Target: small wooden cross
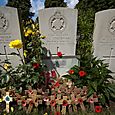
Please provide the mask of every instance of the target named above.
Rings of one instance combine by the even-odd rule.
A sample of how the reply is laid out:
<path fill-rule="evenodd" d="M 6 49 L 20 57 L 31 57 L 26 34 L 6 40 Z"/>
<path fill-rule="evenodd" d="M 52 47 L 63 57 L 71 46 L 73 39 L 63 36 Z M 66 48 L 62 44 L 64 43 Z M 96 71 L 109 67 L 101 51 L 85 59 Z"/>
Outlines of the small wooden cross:
<path fill-rule="evenodd" d="M 88 102 L 90 103 L 90 107 L 92 111 L 95 111 L 94 103 L 97 102 L 98 102 L 98 97 L 93 95 L 89 97 L 87 101 Z M 94 94 L 96 95 L 95 92 Z"/>
<path fill-rule="evenodd" d="M 6 92 L 6 94 L 3 98 L 3 99 L 6 103 L 6 112 L 9 113 L 9 103 L 12 101 L 12 97 L 9 96 L 9 92 Z"/>

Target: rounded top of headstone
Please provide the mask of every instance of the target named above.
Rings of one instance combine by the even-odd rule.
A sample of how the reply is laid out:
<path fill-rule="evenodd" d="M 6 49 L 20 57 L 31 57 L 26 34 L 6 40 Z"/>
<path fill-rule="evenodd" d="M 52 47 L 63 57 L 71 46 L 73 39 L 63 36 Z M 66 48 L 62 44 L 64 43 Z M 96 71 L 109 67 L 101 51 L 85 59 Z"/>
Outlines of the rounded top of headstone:
<path fill-rule="evenodd" d="M 106 9 L 108 10 L 104 10 L 96 12 L 95 15 L 99 15 L 100 14 L 110 12 L 108 13 L 113 12 L 115 12 L 115 9 Z"/>
<path fill-rule="evenodd" d="M 48 10 L 56 10 L 54 9 L 58 10 L 57 9 L 63 10 L 68 9 L 68 10 L 79 11 L 76 9 L 65 7 L 49 7 L 51 8 L 46 8 L 38 10 L 40 11 L 45 10 L 43 11 Z"/>

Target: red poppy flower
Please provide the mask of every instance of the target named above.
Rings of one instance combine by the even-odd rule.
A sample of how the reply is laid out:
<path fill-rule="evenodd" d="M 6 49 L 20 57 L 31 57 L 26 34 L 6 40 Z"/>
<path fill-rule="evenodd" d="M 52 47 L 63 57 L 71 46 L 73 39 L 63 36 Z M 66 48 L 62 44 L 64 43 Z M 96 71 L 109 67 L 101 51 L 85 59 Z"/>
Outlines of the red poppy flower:
<path fill-rule="evenodd" d="M 55 112 L 55 114 L 53 115 L 61 115 L 59 111 Z"/>
<path fill-rule="evenodd" d="M 37 63 L 33 63 L 32 65 L 34 69 L 38 69 L 40 65 Z"/>
<path fill-rule="evenodd" d="M 33 105 L 33 101 L 32 100 L 28 103 L 32 106 Z"/>
<path fill-rule="evenodd" d="M 83 99 L 81 98 L 79 98 L 78 101 L 79 103 L 83 103 Z"/>
<path fill-rule="evenodd" d="M 56 77 L 56 73 L 53 69 L 51 72 L 52 77 L 55 78 Z"/>
<path fill-rule="evenodd" d="M 86 74 L 86 72 L 84 71 L 79 71 L 79 73 L 80 77 L 84 77 Z"/>
<path fill-rule="evenodd" d="M 92 98 L 90 98 L 89 101 L 89 103 L 94 103 L 94 99 Z"/>
<path fill-rule="evenodd" d="M 63 102 L 63 106 L 67 106 L 68 104 L 67 100 L 64 100 Z"/>
<path fill-rule="evenodd" d="M 69 74 L 74 74 L 74 70 L 69 70 Z"/>
<path fill-rule="evenodd" d="M 57 52 L 58 57 L 62 57 L 62 52 Z"/>
<path fill-rule="evenodd" d="M 22 100 L 22 106 L 24 106 L 25 107 L 27 103 L 26 104 L 26 100 Z"/>
<path fill-rule="evenodd" d="M 56 105 L 56 101 L 54 100 L 53 99 L 50 103 L 51 106 L 55 106 Z"/>
<path fill-rule="evenodd" d="M 95 106 L 95 112 L 98 113 L 102 112 L 102 107 L 100 106 Z"/>

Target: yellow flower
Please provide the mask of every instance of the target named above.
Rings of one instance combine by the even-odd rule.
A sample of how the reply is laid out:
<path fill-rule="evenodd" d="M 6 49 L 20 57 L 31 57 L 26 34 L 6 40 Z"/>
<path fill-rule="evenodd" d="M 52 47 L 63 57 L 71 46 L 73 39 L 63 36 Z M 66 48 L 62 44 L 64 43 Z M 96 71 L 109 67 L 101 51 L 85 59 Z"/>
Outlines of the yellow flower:
<path fill-rule="evenodd" d="M 35 32 L 32 32 L 32 35 L 35 35 Z"/>
<path fill-rule="evenodd" d="M 11 112 L 14 112 L 14 108 L 12 106 L 11 108 Z"/>
<path fill-rule="evenodd" d="M 17 48 L 18 49 L 22 48 L 23 45 L 22 44 L 21 40 L 17 40 L 19 39 L 12 41 L 9 43 L 9 47 L 12 48 Z"/>
<path fill-rule="evenodd" d="M 42 39 L 46 38 L 46 36 L 41 36 L 41 40 Z"/>
<path fill-rule="evenodd" d="M 8 70 L 11 66 L 12 65 L 6 63 L 3 65 L 4 69 Z"/>
<path fill-rule="evenodd" d="M 29 35 L 26 31 L 25 33 L 25 37 L 29 36 Z"/>
<path fill-rule="evenodd" d="M 48 115 L 46 112 L 44 115 Z"/>
<path fill-rule="evenodd" d="M 0 102 L 2 102 L 3 101 L 0 97 Z"/>
<path fill-rule="evenodd" d="M 29 28 L 27 31 L 27 34 L 31 34 L 32 32 L 31 28 L 30 30 Z"/>
<path fill-rule="evenodd" d="M 32 28 L 35 29 L 35 25 L 33 24 L 32 23 Z"/>

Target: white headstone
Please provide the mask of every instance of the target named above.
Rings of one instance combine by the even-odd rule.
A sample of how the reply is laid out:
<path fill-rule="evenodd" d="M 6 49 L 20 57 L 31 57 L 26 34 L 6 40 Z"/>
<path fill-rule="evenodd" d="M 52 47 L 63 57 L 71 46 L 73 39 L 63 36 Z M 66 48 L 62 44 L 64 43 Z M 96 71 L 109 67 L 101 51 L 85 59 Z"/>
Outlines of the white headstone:
<path fill-rule="evenodd" d="M 40 29 L 41 33 L 47 37 L 43 42 L 44 42 L 44 47 L 46 47 L 48 51 L 49 49 L 51 53 L 54 57 L 57 52 L 57 50 L 62 52 L 65 56 L 75 56 L 76 46 L 76 42 L 77 26 L 77 16 L 78 12 L 77 9 L 63 8 L 59 7 L 61 8 L 50 8 L 44 9 L 39 11 L 39 19 Z"/>
<path fill-rule="evenodd" d="M 106 63 L 110 64 L 109 65 L 109 69 L 113 72 L 115 72 L 115 9 L 111 9 L 102 11 L 96 13 L 95 18 L 95 25 L 93 38 L 94 40 L 94 55 L 101 59 L 104 59 Z"/>
<path fill-rule="evenodd" d="M 55 66 L 57 62 L 58 64 L 58 66 L 56 66 L 57 71 L 62 75 L 62 74 L 66 73 L 66 71 L 70 69 L 73 65 L 78 64 L 78 60 L 75 57 L 76 47 L 76 43 L 77 35 L 76 37 L 77 31 L 77 17 L 78 13 L 77 9 L 73 9 L 60 7 L 55 7 L 57 8 L 48 8 L 41 10 L 39 10 L 39 24 L 41 33 L 47 37 L 43 40 L 44 44 L 45 45 L 43 45 L 52 56 L 51 63 L 49 59 L 47 61 L 47 59 L 45 60 L 48 65 L 50 65 L 50 67 L 48 66 L 50 69 L 52 61 Z M 57 52 L 62 52 L 63 56 L 62 59 L 56 58 L 57 56 Z"/>
<path fill-rule="evenodd" d="M 12 52 L 14 52 L 18 54 L 17 50 L 15 49 L 13 49 L 9 48 L 9 45 L 10 41 L 17 39 L 21 40 L 21 36 L 20 31 L 19 22 L 17 10 L 16 8 L 8 7 L 0 7 L 0 61 L 4 61 L 6 58 L 5 51 L 6 49 L 8 59 L 10 59 L 9 61 L 11 62 L 13 66 L 16 66 L 21 63 L 19 56 L 15 55 L 11 55 Z M 23 52 L 21 49 L 21 54 L 23 54 Z"/>

